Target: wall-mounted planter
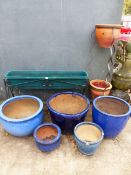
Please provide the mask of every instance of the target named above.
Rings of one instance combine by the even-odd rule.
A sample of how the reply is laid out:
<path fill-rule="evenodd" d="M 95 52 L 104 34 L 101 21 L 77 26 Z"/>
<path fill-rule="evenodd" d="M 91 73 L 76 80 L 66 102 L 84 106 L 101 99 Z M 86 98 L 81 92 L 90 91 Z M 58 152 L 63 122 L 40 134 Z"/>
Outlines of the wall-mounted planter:
<path fill-rule="evenodd" d="M 99 80 L 95 79 L 97 80 L 91 80 L 90 82 L 90 86 L 91 94 L 92 98 L 95 98 L 99 96 L 105 96 L 109 95 L 110 92 L 112 88 L 112 85 L 108 82 L 107 82 L 104 80 Z"/>
<path fill-rule="evenodd" d="M 84 154 L 89 155 L 93 155 L 96 151 L 100 145 L 101 141 L 102 142 L 104 135 L 104 133 L 100 126 L 97 125 L 97 124 L 90 122 L 83 122 L 76 125 L 76 126 L 74 130 L 74 137 L 76 141 L 79 151 Z"/>
<path fill-rule="evenodd" d="M 0 122 L 6 131 L 11 134 L 15 136 L 26 136 L 32 134 L 35 128 L 43 122 L 43 102 L 38 98 L 34 96 L 24 95 L 20 96 L 17 96 L 9 99 L 2 103 L 0 107 Z"/>
<path fill-rule="evenodd" d="M 84 121 L 85 118 L 89 109 L 90 103 L 88 99 L 83 95 L 79 93 L 73 92 L 63 92 L 61 93 L 57 93 L 51 96 L 47 101 L 47 106 L 51 116 L 52 121 L 58 125 L 62 129 L 63 133 L 72 133 L 76 125 L 81 122 Z"/>
<path fill-rule="evenodd" d="M 98 97 L 93 101 L 93 105 L 92 112 L 93 122 L 97 123 L 103 129 L 105 137 L 112 138 L 116 137 L 124 128 L 125 127 L 130 116 L 131 110 L 131 108 L 129 104 L 125 101 L 117 97 L 111 96 L 100 96 L 102 97 Z"/>
<path fill-rule="evenodd" d="M 42 151 L 48 152 L 52 151 L 58 147 L 59 147 L 60 143 L 61 131 L 59 127 L 55 124 L 51 123 L 45 123 L 41 125 L 36 128 L 34 132 L 34 137 L 37 147 Z"/>
<path fill-rule="evenodd" d="M 120 28 L 123 26 L 116 24 L 96 24 L 96 38 L 98 43 L 100 47 L 105 48 L 110 48 L 113 44 L 115 41 L 115 40 L 119 39 L 120 35 Z"/>

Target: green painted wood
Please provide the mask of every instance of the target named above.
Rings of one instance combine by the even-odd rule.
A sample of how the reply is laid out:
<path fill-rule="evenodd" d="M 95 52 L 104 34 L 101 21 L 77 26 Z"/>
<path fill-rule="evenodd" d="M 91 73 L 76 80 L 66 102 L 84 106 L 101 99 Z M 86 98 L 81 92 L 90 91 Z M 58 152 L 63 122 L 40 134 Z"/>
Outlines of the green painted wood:
<path fill-rule="evenodd" d="M 5 79 L 7 84 L 9 87 L 13 87 L 21 89 L 61 89 L 66 89 L 79 88 L 85 88 L 89 80 L 88 75 L 88 73 L 84 71 L 10 71 L 5 75 Z"/>

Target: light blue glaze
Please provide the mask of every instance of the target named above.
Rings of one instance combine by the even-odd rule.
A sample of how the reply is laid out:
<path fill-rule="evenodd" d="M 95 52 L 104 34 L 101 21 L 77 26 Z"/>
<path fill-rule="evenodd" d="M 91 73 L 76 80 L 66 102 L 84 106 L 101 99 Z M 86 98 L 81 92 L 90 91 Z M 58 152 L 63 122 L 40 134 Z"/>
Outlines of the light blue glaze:
<path fill-rule="evenodd" d="M 86 155 L 93 155 L 96 151 L 100 145 L 103 139 L 104 135 L 104 133 L 101 127 L 94 123 L 90 122 L 82 122 L 77 125 L 76 126 L 74 129 L 74 138 L 76 141 L 78 148 L 80 152 Z M 82 125 L 92 125 L 99 129 L 101 133 L 101 136 L 97 141 L 93 142 L 84 141 L 80 140 L 76 133 L 77 128 L 81 126 Z"/>
<path fill-rule="evenodd" d="M 38 98 L 34 96 L 26 95 L 23 95 L 19 96 L 13 97 L 9 99 L 8 99 L 1 104 L 0 109 L 0 122 L 3 127 L 6 131 L 12 135 L 21 137 L 23 136 L 27 136 L 33 133 L 34 129 L 43 122 L 44 113 L 43 112 L 43 102 Z M 9 103 L 16 100 L 22 99 L 24 98 L 31 98 L 35 100 L 39 103 L 39 108 L 37 112 L 30 116 L 25 118 L 19 119 L 15 119 L 9 118 L 4 115 L 2 111 L 3 107 L 7 105 Z"/>

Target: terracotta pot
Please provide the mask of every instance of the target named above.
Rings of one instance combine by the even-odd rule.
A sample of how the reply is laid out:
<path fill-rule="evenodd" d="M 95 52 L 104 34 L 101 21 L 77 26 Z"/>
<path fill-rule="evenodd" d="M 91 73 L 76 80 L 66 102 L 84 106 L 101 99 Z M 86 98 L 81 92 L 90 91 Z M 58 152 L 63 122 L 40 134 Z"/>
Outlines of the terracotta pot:
<path fill-rule="evenodd" d="M 97 24 L 96 27 L 96 38 L 98 43 L 100 47 L 105 48 L 110 48 L 113 44 L 115 40 L 119 39 L 120 33 L 120 28 L 123 26 L 116 24 Z"/>
<path fill-rule="evenodd" d="M 91 91 L 91 95 L 93 99 L 99 96 L 105 96 L 109 95 L 110 92 L 112 88 L 112 86 L 108 81 L 108 85 L 107 82 L 104 80 L 92 80 L 90 81 Z M 96 83 L 102 83 L 107 84 L 107 87 L 101 88 L 103 87 L 99 87 L 93 84 Z"/>

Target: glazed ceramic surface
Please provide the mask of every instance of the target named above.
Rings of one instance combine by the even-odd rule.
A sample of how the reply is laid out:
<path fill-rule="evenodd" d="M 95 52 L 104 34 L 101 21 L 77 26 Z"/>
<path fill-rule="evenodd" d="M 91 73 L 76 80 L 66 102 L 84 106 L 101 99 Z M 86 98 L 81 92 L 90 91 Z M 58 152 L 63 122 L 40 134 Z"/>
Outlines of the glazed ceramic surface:
<path fill-rule="evenodd" d="M 104 133 L 101 127 L 94 123 L 90 122 L 84 122 L 80 123 L 77 125 L 76 126 L 74 129 L 74 137 L 76 141 L 79 151 L 84 154 L 89 155 L 93 155 L 99 147 L 103 139 L 104 135 Z M 79 127 L 84 125 L 91 125 L 95 127 L 99 130 L 101 134 L 100 138 L 96 141 L 90 141 L 92 142 L 86 141 L 82 141 L 78 136 L 76 132 Z"/>
<path fill-rule="evenodd" d="M 15 136 L 19 136 L 19 137 L 23 136 L 27 136 L 33 133 L 34 129 L 43 122 L 43 116 L 44 118 L 43 109 L 43 102 L 38 98 L 34 96 L 24 95 L 20 96 L 17 96 L 9 99 L 2 103 L 0 107 L 0 122 L 4 129 L 9 133 Z M 25 98 L 32 99 L 36 100 L 39 104 L 39 109 L 32 115 L 25 118 L 17 119 L 10 118 L 4 115 L 3 112 L 3 108 L 8 104 L 13 101 L 15 101 L 21 99 L 27 99 Z"/>
<path fill-rule="evenodd" d="M 73 133 L 74 127 L 79 123 L 85 120 L 85 118 L 89 109 L 90 103 L 88 99 L 83 95 L 79 93 L 73 92 L 63 92 L 61 93 L 57 93 L 51 96 L 47 101 L 47 106 L 51 116 L 52 121 L 58 125 L 61 129 L 63 133 Z M 49 103 L 51 99 L 55 98 L 57 96 L 62 94 L 70 94 L 74 95 L 79 96 L 86 100 L 87 106 L 87 108 L 83 111 L 77 114 L 72 114 L 74 115 L 60 113 L 52 109 Z"/>
<path fill-rule="evenodd" d="M 46 152 L 48 152 L 52 151 L 58 147 L 59 147 L 60 143 L 61 134 L 61 130 L 56 124 L 50 123 L 45 123 L 41 125 L 36 128 L 34 132 L 34 138 L 37 146 L 39 150 Z M 45 127 L 43 126 L 50 126 L 56 129 L 57 129 L 58 135 L 53 139 L 48 142 L 40 139 L 37 137 L 37 132 L 41 127 Z"/>
<path fill-rule="evenodd" d="M 91 89 L 90 87 L 91 93 L 91 95 L 93 99 L 99 96 L 104 96 L 102 95 L 106 96 L 109 95 L 110 92 L 112 88 L 112 86 L 108 81 L 109 87 L 105 88 L 101 88 L 93 85 L 94 82 L 105 82 L 106 84 L 106 81 L 105 80 L 101 80 L 95 79 L 97 80 L 92 80 L 90 81 L 90 85 Z"/>
<path fill-rule="evenodd" d="M 94 99 L 93 103 L 92 112 L 93 122 L 95 122 L 97 124 L 103 129 L 105 137 L 112 138 L 116 137 L 124 128 L 126 126 L 127 122 L 129 119 L 130 114 L 131 112 L 131 108 L 129 104 L 125 101 L 117 97 L 111 96 L 101 96 Z M 115 115 L 109 114 L 104 112 L 99 109 L 98 108 L 96 104 L 99 99 L 103 99 L 104 98 L 115 99 L 122 102 L 128 107 L 128 111 L 124 114 L 119 115 Z"/>

